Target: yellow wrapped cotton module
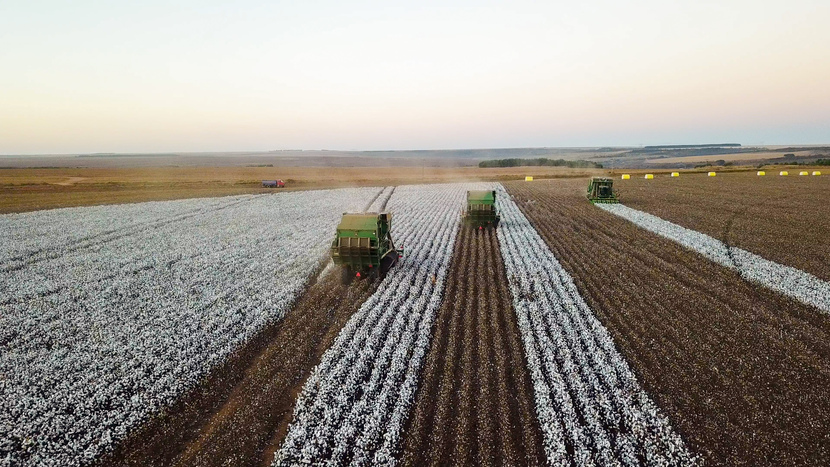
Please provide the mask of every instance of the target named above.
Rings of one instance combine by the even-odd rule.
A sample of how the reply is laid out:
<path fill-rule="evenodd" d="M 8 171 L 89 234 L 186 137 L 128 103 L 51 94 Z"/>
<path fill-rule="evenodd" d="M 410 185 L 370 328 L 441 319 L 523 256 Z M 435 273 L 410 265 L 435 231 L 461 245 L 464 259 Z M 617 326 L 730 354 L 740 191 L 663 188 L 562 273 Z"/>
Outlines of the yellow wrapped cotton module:
<path fill-rule="evenodd" d="M 805 176 L 809 175 L 809 172 L 805 171 L 802 171 L 798 174 L 801 176 Z"/>
<path fill-rule="evenodd" d="M 714 177 L 716 176 L 716 172 L 708 172 L 708 176 L 710 177 Z"/>
<path fill-rule="evenodd" d="M 758 171 L 757 174 L 757 176 L 764 176 L 766 175 L 764 171 Z"/>
<path fill-rule="evenodd" d="M 533 181 L 533 177 L 531 176 L 526 176 L 525 179 L 525 181 Z"/>
<path fill-rule="evenodd" d="M 630 178 L 630 174 L 622 174 L 622 177 L 620 177 L 624 180 L 629 180 Z"/>
<path fill-rule="evenodd" d="M 679 177 L 680 175 L 680 173 L 678 172 L 672 172 L 671 175 L 671 177 Z"/>
<path fill-rule="evenodd" d="M 787 176 L 788 174 L 788 172 L 786 171 L 780 171 L 779 174 L 781 176 Z"/>
<path fill-rule="evenodd" d="M 821 172 L 819 171 L 815 171 L 811 174 L 814 176 L 820 176 L 821 174 Z"/>
<path fill-rule="evenodd" d="M 654 175 L 652 174 L 645 174 L 645 179 L 650 180 L 654 178 Z"/>

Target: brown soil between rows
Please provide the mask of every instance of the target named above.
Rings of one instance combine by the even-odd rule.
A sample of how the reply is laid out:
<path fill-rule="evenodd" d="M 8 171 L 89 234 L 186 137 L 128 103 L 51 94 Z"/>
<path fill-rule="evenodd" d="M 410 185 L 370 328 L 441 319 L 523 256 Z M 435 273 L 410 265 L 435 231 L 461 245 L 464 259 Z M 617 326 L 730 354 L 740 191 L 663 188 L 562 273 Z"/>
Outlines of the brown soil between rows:
<path fill-rule="evenodd" d="M 310 286 L 284 318 L 261 333 L 237 352 L 219 369 L 165 414 L 155 418 L 138 430 L 99 464 L 105 465 L 174 466 L 270 465 L 286 433 L 298 395 L 309 374 L 350 317 L 373 292 L 377 284 L 367 281 L 356 281 L 347 286 L 341 284 L 339 271 L 334 270 L 326 273 Z"/>
<path fill-rule="evenodd" d="M 506 188 L 572 277 L 583 297 L 607 329 L 643 385 L 692 448 L 713 465 L 827 465 L 830 461 L 830 318 L 819 311 L 742 280 L 737 273 L 594 206 L 584 200 L 584 181 L 505 183 Z"/>
<path fill-rule="evenodd" d="M 799 168 L 789 170 L 790 176 L 778 176 L 778 171 L 768 170 L 766 176 L 758 177 L 755 172 L 720 174 L 715 177 L 708 177 L 704 174 L 683 174 L 678 178 L 662 177 L 649 181 L 641 179 L 615 181 L 615 187 L 620 191 L 623 203 L 637 209 L 643 210 L 682 226 L 703 232 L 727 243 L 750 251 L 768 259 L 803 270 L 830 282 L 830 242 L 827 237 L 830 226 L 830 176 L 798 176 Z"/>
<path fill-rule="evenodd" d="M 456 241 L 446 292 L 436 320 L 435 333 L 423 368 L 417 396 L 403 439 L 402 466 L 433 465 L 540 465 L 544 463 L 541 434 L 534 408 L 532 389 L 495 230 L 489 229 L 480 231 L 463 225 Z"/>

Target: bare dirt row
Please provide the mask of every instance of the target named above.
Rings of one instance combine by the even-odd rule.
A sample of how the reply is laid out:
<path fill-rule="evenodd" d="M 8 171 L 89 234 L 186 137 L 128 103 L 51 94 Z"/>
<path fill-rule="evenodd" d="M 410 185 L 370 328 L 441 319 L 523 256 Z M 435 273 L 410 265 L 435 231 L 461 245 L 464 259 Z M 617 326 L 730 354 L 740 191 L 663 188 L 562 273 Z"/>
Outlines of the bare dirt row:
<path fill-rule="evenodd" d="M 544 463 L 541 436 L 533 405 L 533 395 L 517 324 L 495 230 L 477 230 L 463 225 L 457 239 L 444 300 L 437 317 L 433 339 L 426 359 L 416 400 L 403 442 L 402 465 L 540 465 Z"/>
<path fill-rule="evenodd" d="M 585 181 L 506 182 L 506 188 L 575 281 L 583 297 L 608 330 L 644 386 L 691 447 L 713 465 L 826 465 L 830 459 L 830 319 L 816 310 L 742 280 L 736 272 L 717 265 L 692 252 L 591 205 L 584 199 Z"/>
<path fill-rule="evenodd" d="M 685 227 L 706 233 L 730 245 L 745 249 L 768 259 L 803 270 L 825 280 L 830 280 L 830 243 L 827 239 L 827 233 L 830 229 L 830 176 L 798 176 L 798 169 L 789 169 L 790 176 L 778 176 L 778 171 L 768 170 L 766 176 L 760 177 L 753 172 L 719 174 L 715 177 L 708 177 L 704 174 L 684 174 L 678 178 L 663 177 L 648 181 L 643 179 L 617 180 L 614 185 L 621 193 L 623 204 L 648 212 Z"/>
<path fill-rule="evenodd" d="M 348 286 L 341 285 L 337 272 L 328 270 L 312 285 L 281 321 L 262 331 L 258 336 L 237 352 L 220 368 L 215 371 L 197 388 L 167 411 L 145 424 L 112 454 L 103 459 L 101 465 L 183 466 L 270 465 L 290 423 L 297 396 L 308 376 L 349 318 L 373 292 L 377 285 L 367 281 L 356 281 Z"/>

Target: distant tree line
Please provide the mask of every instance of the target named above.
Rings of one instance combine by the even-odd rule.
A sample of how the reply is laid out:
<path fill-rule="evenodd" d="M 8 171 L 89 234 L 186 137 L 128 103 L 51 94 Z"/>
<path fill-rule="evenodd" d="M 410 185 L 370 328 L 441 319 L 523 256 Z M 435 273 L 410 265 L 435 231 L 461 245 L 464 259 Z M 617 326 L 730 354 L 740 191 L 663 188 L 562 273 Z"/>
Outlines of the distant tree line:
<path fill-rule="evenodd" d="M 718 166 L 729 167 L 734 166 L 734 162 L 728 162 L 722 159 L 713 162 L 709 161 L 706 162 L 706 163 L 695 165 L 694 168 L 701 168 L 713 166 Z"/>
<path fill-rule="evenodd" d="M 816 160 L 798 161 L 788 160 L 784 158 L 780 158 L 778 159 L 761 165 L 788 165 L 825 166 L 830 166 L 830 159 L 821 158 Z"/>
<path fill-rule="evenodd" d="M 479 162 L 479 168 L 517 167 L 524 166 L 546 166 L 576 168 L 603 168 L 601 164 L 589 161 L 581 160 L 547 159 L 549 158 L 511 158 L 507 159 L 487 160 Z"/>

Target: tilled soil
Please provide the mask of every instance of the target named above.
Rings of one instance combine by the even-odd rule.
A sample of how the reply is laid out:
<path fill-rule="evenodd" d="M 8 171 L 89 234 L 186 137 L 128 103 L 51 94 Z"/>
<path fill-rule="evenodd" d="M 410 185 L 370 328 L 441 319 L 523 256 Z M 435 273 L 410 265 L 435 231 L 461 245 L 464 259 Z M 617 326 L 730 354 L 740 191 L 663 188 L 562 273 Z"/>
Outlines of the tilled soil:
<path fill-rule="evenodd" d="M 290 422 L 297 397 L 307 377 L 350 317 L 374 291 L 376 283 L 357 281 L 348 286 L 341 285 L 339 272 L 328 270 L 312 285 L 281 321 L 264 330 L 203 382 L 199 387 L 168 411 L 152 420 L 136 432 L 111 455 L 104 458 L 102 465 L 172 466 L 270 465 Z"/>
<path fill-rule="evenodd" d="M 508 191 L 573 278 L 585 300 L 608 330 L 646 389 L 688 443 L 712 465 L 827 465 L 830 461 L 830 318 L 817 310 L 746 282 L 737 274 L 671 242 L 591 205 L 584 197 L 585 181 L 506 182 Z"/>
<path fill-rule="evenodd" d="M 434 337 L 422 371 L 421 382 L 403 442 L 402 465 L 427 465 L 539 465 L 544 463 L 541 434 L 534 408 L 532 387 L 524 358 L 522 345 L 495 230 L 478 230 L 463 225 L 456 242 L 445 296 L 436 320 Z"/>
<path fill-rule="evenodd" d="M 830 282 L 830 243 L 827 239 L 827 233 L 830 229 L 830 176 L 799 176 L 797 169 L 789 169 L 791 175 L 784 177 L 778 176 L 778 171 L 768 170 L 766 176 L 760 178 L 755 172 L 719 174 L 715 177 L 708 177 L 704 174 L 684 174 L 678 178 L 663 177 L 648 181 L 643 179 L 615 181 L 615 187 L 621 191 L 622 202 L 628 206 L 648 212 L 685 227 L 703 232 L 728 244 L 748 250 L 767 259 L 803 270 Z"/>

